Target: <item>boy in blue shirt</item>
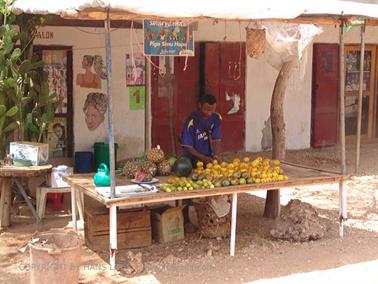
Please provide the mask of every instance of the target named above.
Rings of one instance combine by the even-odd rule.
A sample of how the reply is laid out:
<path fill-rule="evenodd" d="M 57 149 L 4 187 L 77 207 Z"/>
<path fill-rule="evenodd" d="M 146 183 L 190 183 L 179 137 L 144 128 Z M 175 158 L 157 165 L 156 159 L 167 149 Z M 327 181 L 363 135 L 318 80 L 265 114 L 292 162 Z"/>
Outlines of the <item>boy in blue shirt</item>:
<path fill-rule="evenodd" d="M 221 131 L 221 115 L 215 112 L 216 106 L 216 98 L 208 93 L 207 95 L 201 96 L 198 103 L 198 110 L 189 115 L 184 124 L 181 135 L 181 145 L 183 146 L 184 156 L 189 158 L 192 162 L 194 168 L 198 160 L 201 161 L 205 164 L 211 162 L 215 159 L 219 159 L 218 155 L 220 151 Z"/>

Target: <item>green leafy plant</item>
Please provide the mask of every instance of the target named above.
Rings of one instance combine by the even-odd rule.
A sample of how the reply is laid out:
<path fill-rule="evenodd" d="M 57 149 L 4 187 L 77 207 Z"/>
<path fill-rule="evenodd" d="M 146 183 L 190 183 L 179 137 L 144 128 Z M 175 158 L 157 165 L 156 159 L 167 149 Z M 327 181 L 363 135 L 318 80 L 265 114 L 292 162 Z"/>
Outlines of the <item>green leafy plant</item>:
<path fill-rule="evenodd" d="M 49 92 L 47 76 L 43 69 L 43 61 L 36 61 L 33 57 L 33 40 L 37 29 L 44 21 L 43 17 L 24 14 L 16 17 L 12 12 L 10 8 L 15 0 L 0 0 L 0 18 L 3 24 L 0 28 L 0 157 L 3 157 L 6 146 L 10 140 L 16 139 L 40 142 L 50 120 L 54 117 L 55 107 L 54 103 L 56 95 Z M 19 31 L 13 26 L 18 25 Z M 20 47 L 15 46 L 19 41 Z"/>

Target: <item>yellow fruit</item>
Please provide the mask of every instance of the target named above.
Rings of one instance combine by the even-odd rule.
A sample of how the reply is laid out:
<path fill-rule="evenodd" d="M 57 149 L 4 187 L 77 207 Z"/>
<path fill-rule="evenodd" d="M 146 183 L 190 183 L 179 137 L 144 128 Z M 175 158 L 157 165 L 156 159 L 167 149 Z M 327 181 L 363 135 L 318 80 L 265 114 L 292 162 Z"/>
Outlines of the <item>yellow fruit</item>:
<path fill-rule="evenodd" d="M 213 167 L 213 164 L 212 163 L 208 163 L 207 165 L 206 163 L 206 168 L 209 169 Z"/>
<path fill-rule="evenodd" d="M 240 163 L 240 159 L 236 158 L 234 159 L 233 159 L 232 163 L 234 163 L 235 165 L 235 163 L 239 164 Z"/>
<path fill-rule="evenodd" d="M 213 160 L 213 164 L 216 165 L 218 165 L 218 161 L 217 160 Z"/>
<path fill-rule="evenodd" d="M 248 163 L 249 163 L 250 159 L 249 157 L 244 157 L 243 160 L 243 162 Z"/>
<path fill-rule="evenodd" d="M 280 166 L 280 161 L 278 160 L 273 160 L 274 167 L 275 166 Z"/>
<path fill-rule="evenodd" d="M 203 162 L 199 161 L 196 163 L 197 168 L 199 168 L 203 167 L 204 163 L 203 165 Z"/>
<path fill-rule="evenodd" d="M 226 162 L 222 162 L 221 165 L 222 168 L 226 168 L 228 164 Z"/>
<path fill-rule="evenodd" d="M 260 161 L 256 159 L 252 161 L 252 167 L 256 168 L 257 167 L 258 167 L 260 162 L 258 162 Z"/>

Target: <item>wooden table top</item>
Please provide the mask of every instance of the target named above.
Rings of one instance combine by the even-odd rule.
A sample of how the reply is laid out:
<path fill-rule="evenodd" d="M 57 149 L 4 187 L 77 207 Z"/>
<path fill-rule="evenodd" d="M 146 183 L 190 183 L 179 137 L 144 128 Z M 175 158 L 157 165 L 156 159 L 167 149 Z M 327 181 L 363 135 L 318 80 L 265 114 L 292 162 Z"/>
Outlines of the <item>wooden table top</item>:
<path fill-rule="evenodd" d="M 52 169 L 52 165 L 48 164 L 49 165 L 33 166 L 26 167 L 8 166 L 1 166 L 0 169 L 0 177 L 31 177 L 38 176 L 44 174 L 50 173 Z"/>
<path fill-rule="evenodd" d="M 215 188 L 213 189 L 202 189 L 186 191 L 165 192 L 161 191 L 150 195 L 132 196 L 125 196 L 113 198 L 107 198 L 96 192 L 96 187 L 93 182 L 94 174 L 76 174 L 72 176 L 67 176 L 63 178 L 72 186 L 80 190 L 85 194 L 95 199 L 108 207 L 115 205 L 119 206 L 124 205 L 133 205 L 168 201 L 184 199 L 188 199 L 212 196 L 266 190 L 272 190 L 280 188 L 288 188 L 307 185 L 320 184 L 335 183 L 348 178 L 348 177 L 335 172 L 331 172 L 292 164 L 284 163 L 282 167 L 289 180 L 276 182 L 239 185 Z M 116 176 L 116 185 L 125 185 L 130 184 L 130 180 L 123 176 Z M 168 177 L 157 177 L 159 181 L 157 185 L 166 183 Z"/>

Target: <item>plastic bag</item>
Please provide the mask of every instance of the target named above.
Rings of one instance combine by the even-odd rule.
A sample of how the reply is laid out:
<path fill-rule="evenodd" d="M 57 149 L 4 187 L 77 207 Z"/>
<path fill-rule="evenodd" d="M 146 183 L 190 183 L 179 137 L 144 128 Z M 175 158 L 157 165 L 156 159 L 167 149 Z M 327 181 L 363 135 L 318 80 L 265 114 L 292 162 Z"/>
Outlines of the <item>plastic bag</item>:
<path fill-rule="evenodd" d="M 301 60 L 305 50 L 309 43 L 313 40 L 315 36 L 323 32 L 322 28 L 309 24 L 297 24 L 275 23 L 263 23 L 262 25 L 266 30 L 266 37 L 267 45 L 265 51 L 265 58 L 275 69 L 280 70 L 282 64 L 294 56 L 297 60 Z"/>

